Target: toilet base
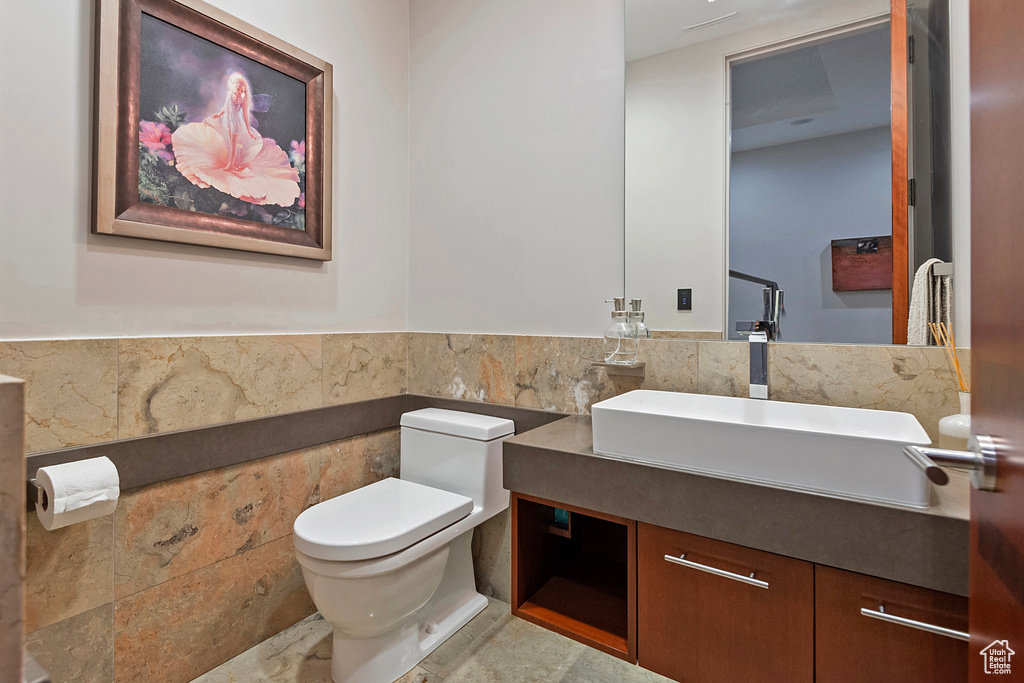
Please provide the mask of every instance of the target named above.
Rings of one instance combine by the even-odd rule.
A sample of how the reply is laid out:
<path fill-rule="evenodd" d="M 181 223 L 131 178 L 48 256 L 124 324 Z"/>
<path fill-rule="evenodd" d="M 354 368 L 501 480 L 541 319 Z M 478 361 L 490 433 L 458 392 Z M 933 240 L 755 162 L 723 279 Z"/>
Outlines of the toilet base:
<path fill-rule="evenodd" d="M 444 575 L 438 588 L 424 607 L 409 617 L 400 627 L 374 638 L 356 639 L 334 631 L 331 672 L 334 683 L 391 683 L 411 670 L 446 640 L 478 614 L 485 609 L 488 603 L 487 599 L 476 591 L 471 552 L 472 529 L 452 540 Z"/>

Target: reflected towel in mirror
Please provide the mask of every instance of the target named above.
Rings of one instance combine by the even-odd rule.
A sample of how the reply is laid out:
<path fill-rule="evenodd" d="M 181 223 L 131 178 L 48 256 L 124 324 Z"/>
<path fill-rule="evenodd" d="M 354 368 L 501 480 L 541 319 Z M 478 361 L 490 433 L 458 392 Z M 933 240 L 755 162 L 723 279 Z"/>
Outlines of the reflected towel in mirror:
<path fill-rule="evenodd" d="M 939 258 L 926 260 L 916 271 L 912 286 L 908 322 L 908 345 L 932 345 L 936 343 L 929 331 L 928 323 L 944 323 L 952 326 L 952 290 L 951 275 L 935 275 L 933 266 L 944 263 Z"/>

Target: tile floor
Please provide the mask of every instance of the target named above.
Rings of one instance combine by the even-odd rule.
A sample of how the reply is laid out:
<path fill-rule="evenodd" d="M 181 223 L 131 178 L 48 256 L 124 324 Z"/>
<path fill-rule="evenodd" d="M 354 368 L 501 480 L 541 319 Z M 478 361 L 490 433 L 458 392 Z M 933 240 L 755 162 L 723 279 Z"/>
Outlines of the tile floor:
<path fill-rule="evenodd" d="M 488 607 L 397 683 L 669 683 L 669 680 L 512 616 L 507 603 L 491 600 Z M 192 683 L 330 683 L 330 626 L 316 613 L 299 623 L 198 678 Z"/>

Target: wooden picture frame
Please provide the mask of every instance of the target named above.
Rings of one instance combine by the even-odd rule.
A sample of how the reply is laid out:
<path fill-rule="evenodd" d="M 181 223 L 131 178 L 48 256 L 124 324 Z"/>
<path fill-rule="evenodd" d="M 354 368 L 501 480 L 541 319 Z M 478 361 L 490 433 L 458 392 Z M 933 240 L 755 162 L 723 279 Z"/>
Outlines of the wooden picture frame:
<path fill-rule="evenodd" d="M 332 172 L 332 65 L 307 53 L 200 0 L 98 0 L 98 23 L 93 233 L 192 244 L 326 261 L 331 260 Z M 142 111 L 141 100 L 155 86 L 151 77 L 140 83 L 142 65 L 156 64 L 167 70 L 155 55 L 157 40 L 143 40 L 143 23 L 151 35 L 158 30 L 198 46 L 224 63 L 243 64 L 237 69 L 198 71 L 214 75 L 189 90 L 192 100 L 210 102 L 179 111 L 176 102 L 157 112 Z M 263 122 L 287 121 L 303 133 L 302 141 L 281 142 L 259 132 L 257 100 L 278 109 Z M 254 93 L 246 69 L 282 85 L 293 95 L 304 88 L 305 98 Z M 182 91 L 181 79 L 196 78 L 184 67 L 173 84 Z M 208 64 L 188 55 L 199 68 Z"/>

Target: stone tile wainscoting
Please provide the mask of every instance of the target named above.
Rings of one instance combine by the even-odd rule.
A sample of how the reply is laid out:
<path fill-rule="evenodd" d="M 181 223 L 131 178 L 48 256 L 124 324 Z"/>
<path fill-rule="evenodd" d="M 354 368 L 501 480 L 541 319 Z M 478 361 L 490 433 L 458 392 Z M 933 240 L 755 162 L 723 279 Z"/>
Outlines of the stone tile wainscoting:
<path fill-rule="evenodd" d="M 399 472 L 399 431 L 389 430 L 123 492 L 115 516 L 46 533 L 32 514 L 28 522 L 26 613 L 27 646 L 59 682 L 162 680 L 170 683 L 189 681 L 314 612 L 292 552 L 291 523 L 305 507 Z M 26 379 L 25 437 L 29 453 L 386 396 L 405 392 L 583 414 L 597 401 L 637 388 L 743 396 L 747 390 L 747 344 L 740 342 L 671 339 L 643 341 L 640 350 L 647 367 L 645 379 L 611 377 L 587 362 L 600 356 L 600 338 L 414 333 L 361 334 L 0 342 L 0 373 Z M 939 417 L 958 412 L 957 386 L 942 349 L 934 348 L 787 344 L 771 346 L 772 399 L 913 412 L 934 438 Z M 510 601 L 510 526 L 507 512 L 478 527 L 473 545 L 479 589 L 504 602 Z"/>
<path fill-rule="evenodd" d="M 0 664 L 0 683 L 22 683 L 23 584 L 24 580 L 24 512 L 22 480 L 25 476 L 23 445 L 24 384 L 19 380 L 0 374 Z"/>
<path fill-rule="evenodd" d="M 410 333 L 408 392 L 588 415 L 591 404 L 636 388 L 735 396 L 747 396 L 749 349 L 747 342 L 663 339 L 641 340 L 640 357 L 646 364 L 646 378 L 611 376 L 588 362 L 600 358 L 602 339 L 591 338 Z M 773 400 L 902 411 L 914 414 L 935 440 L 939 418 L 959 412 L 956 378 L 943 349 L 934 347 L 881 346 L 783 343 L 770 345 L 770 387 Z M 969 364 L 969 349 L 964 349 L 960 360 L 965 369 Z"/>
<path fill-rule="evenodd" d="M 388 430 L 123 492 L 115 515 L 47 533 L 32 514 L 27 526 L 26 645 L 58 683 L 162 681 L 169 683 L 188 681 L 315 612 L 292 551 L 291 526 L 298 513 L 313 504 L 399 472 L 399 430 Z M 26 379 L 25 436 L 29 453 L 386 396 L 406 392 L 406 335 L 402 333 L 60 341 L 0 342 L 0 373 Z"/>

